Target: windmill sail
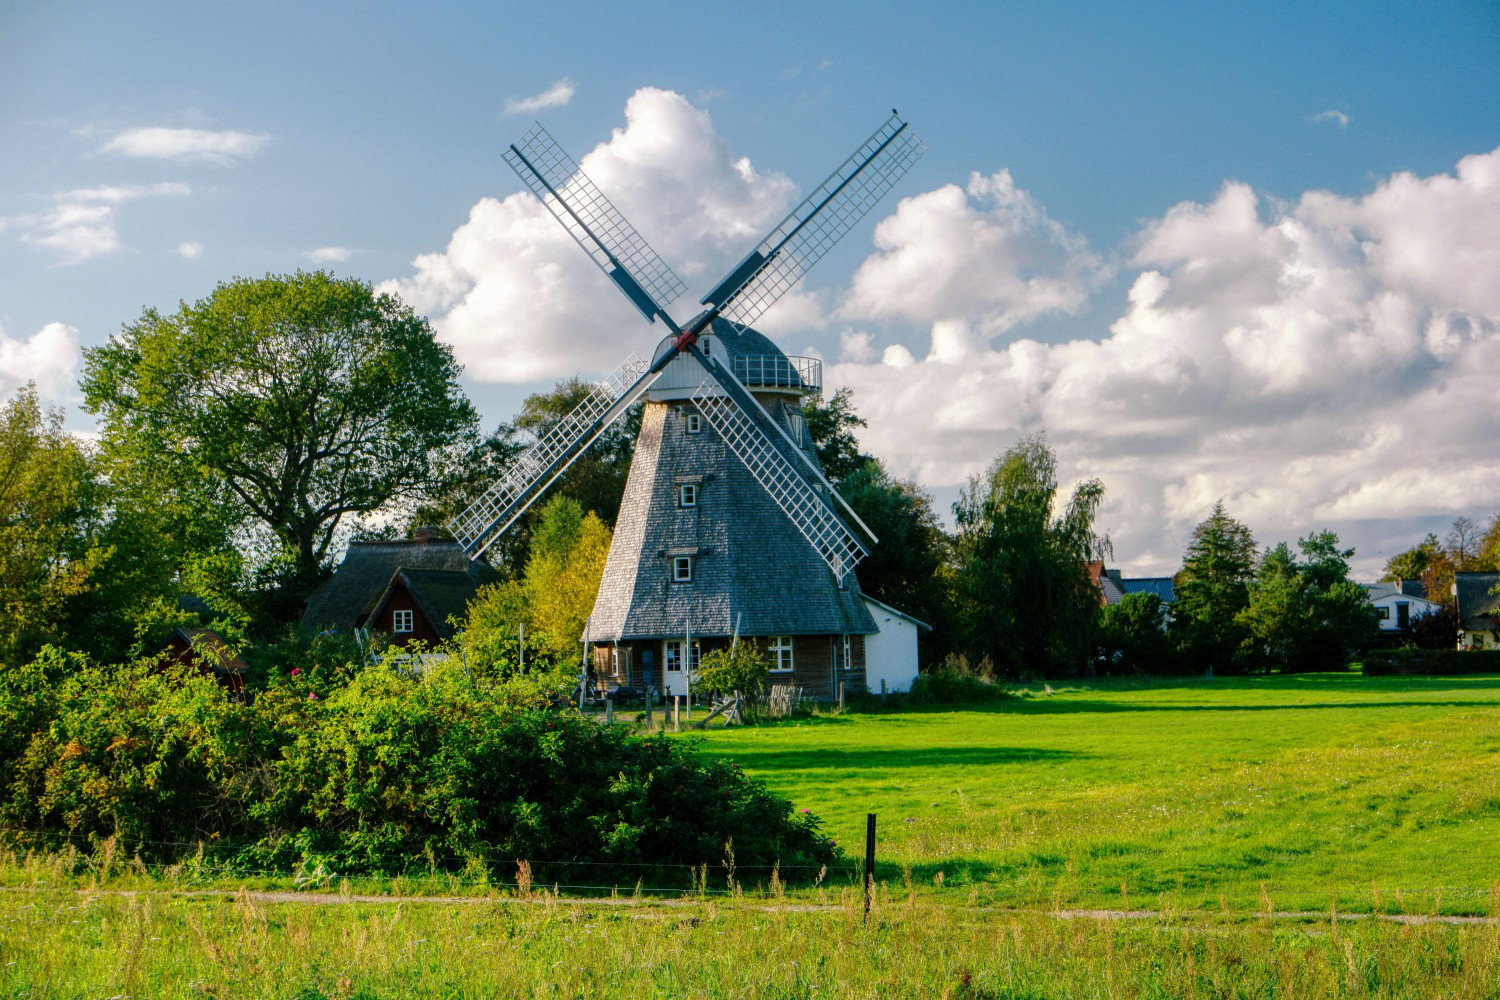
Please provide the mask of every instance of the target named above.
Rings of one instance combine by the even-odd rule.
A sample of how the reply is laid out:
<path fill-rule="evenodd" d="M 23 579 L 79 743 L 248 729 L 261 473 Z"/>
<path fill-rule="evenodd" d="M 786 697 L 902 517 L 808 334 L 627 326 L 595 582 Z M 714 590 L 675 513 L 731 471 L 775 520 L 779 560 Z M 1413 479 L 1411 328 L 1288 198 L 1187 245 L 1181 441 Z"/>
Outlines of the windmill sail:
<path fill-rule="evenodd" d="M 742 325 L 751 325 L 856 225 L 927 150 L 925 146 L 894 113 L 880 128 L 799 205 L 701 302 L 716 308 L 718 315 Z"/>
<path fill-rule="evenodd" d="M 583 401 L 564 417 L 548 427 L 506 470 L 504 475 L 449 525 L 451 532 L 473 559 L 479 557 L 588 447 L 659 377 L 634 353 L 606 379 L 591 386 Z"/>
<path fill-rule="evenodd" d="M 651 322 L 659 315 L 671 326 L 675 326 L 662 308 L 684 295 L 687 287 L 572 159 L 536 121 L 517 143 L 510 145 L 504 155 L 508 164 L 590 257 Z"/>
<path fill-rule="evenodd" d="M 849 528 L 825 497 L 825 492 L 837 498 L 836 493 L 818 473 L 823 491 L 784 452 L 792 449 L 806 462 L 805 456 L 790 442 L 783 449 L 759 426 L 764 422 L 776 428 L 774 421 L 726 367 L 699 355 L 710 373 L 692 396 L 704 418 L 816 550 L 840 582 L 869 551 L 869 546 Z M 873 536 L 852 511 L 848 513 L 873 541 Z"/>

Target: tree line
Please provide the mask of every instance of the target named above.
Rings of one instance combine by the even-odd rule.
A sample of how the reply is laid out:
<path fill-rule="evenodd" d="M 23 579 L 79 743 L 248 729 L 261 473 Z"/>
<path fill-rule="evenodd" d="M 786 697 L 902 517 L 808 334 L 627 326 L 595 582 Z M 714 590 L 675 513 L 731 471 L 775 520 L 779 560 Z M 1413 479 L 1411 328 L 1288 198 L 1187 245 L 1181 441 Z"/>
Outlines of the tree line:
<path fill-rule="evenodd" d="M 106 344 L 84 353 L 83 407 L 99 421 L 95 442 L 64 433 L 61 412 L 43 408 L 33 387 L 22 387 L 0 413 L 0 663 L 23 663 L 48 643 L 115 662 L 154 651 L 173 626 L 200 621 L 204 611 L 232 642 L 266 644 L 282 636 L 349 539 L 404 536 L 420 525 L 442 525 L 486 489 L 533 433 L 575 406 L 588 387 L 575 378 L 527 398 L 514 418 L 486 434 L 459 385 L 460 366 L 426 323 L 399 300 L 357 280 L 302 272 L 225 282 L 203 299 L 169 314 L 150 308 Z M 1219 504 L 1195 530 L 1176 577 L 1177 600 L 1169 610 L 1155 594 L 1135 594 L 1104 608 L 1086 566 L 1111 557 L 1109 538 L 1096 524 L 1106 486 L 1090 478 L 1061 496 L 1056 457 L 1041 434 L 1019 441 L 963 486 L 946 530 L 928 493 L 858 447 L 861 419 L 848 389 L 804 404 L 808 428 L 828 478 L 882 542 L 856 571 L 864 591 L 934 626 L 923 640 L 923 660 L 1008 679 L 1104 672 L 1305 670 L 1336 667 L 1375 631 L 1373 608 L 1349 575 L 1350 551 L 1327 531 L 1264 548 Z M 524 621 L 556 660 L 570 656 L 594 598 L 639 427 L 639 407 L 563 475 L 548 503 L 531 511 L 490 553 L 503 577 L 470 615 L 474 655 Z M 1500 557 L 1500 531 L 1460 520 L 1446 546 L 1432 537 L 1392 561 L 1387 571 L 1441 588 L 1442 575 Z"/>

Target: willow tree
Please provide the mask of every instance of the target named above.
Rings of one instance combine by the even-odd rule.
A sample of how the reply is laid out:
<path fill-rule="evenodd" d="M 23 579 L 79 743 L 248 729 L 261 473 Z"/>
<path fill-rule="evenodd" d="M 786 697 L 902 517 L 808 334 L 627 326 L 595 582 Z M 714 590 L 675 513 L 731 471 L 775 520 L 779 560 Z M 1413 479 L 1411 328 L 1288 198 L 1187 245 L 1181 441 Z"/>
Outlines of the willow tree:
<path fill-rule="evenodd" d="M 232 503 L 242 527 L 262 526 L 276 541 L 277 557 L 303 587 L 317 575 L 341 523 L 421 497 L 438 477 L 443 456 L 475 431 L 476 415 L 458 387 L 459 366 L 448 347 L 437 342 L 429 325 L 391 294 L 376 294 L 368 283 L 318 272 L 223 282 L 210 296 L 168 315 L 151 308 L 104 346 L 86 352 L 83 385 L 87 408 L 101 417 L 101 445 L 111 473 L 122 479 L 215 486 L 223 503 Z"/>

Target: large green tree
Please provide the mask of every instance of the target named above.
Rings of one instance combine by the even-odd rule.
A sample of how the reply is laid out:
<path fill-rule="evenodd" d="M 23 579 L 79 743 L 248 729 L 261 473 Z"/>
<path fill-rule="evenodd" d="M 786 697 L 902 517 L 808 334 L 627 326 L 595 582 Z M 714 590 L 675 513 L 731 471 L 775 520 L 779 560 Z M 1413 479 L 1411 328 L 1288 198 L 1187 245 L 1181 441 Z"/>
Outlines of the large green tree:
<path fill-rule="evenodd" d="M 838 484 L 866 467 L 872 457 L 860 451 L 855 428 L 866 427 L 867 423 L 854 409 L 851 390 L 846 387 L 838 390 L 826 400 L 813 396 L 804 401 L 802 410 L 809 434 L 825 474 L 831 482 Z"/>
<path fill-rule="evenodd" d="M 62 429 L 62 411 L 43 409 L 33 384 L 27 384 L 0 409 L 0 663 L 15 665 L 45 643 L 62 640 L 58 633 L 69 603 L 95 587 L 94 574 L 109 553 L 92 539 L 88 527 L 88 503 L 92 481 L 89 457 L 80 442 Z"/>
<path fill-rule="evenodd" d="M 476 415 L 458 387 L 459 366 L 425 321 L 390 294 L 376 294 L 367 283 L 317 271 L 221 283 L 210 296 L 168 315 L 151 308 L 104 346 L 86 352 L 83 386 L 88 409 L 101 417 L 102 449 L 123 480 L 185 483 L 234 506 L 239 525 L 272 540 L 264 559 L 283 564 L 297 592 L 316 580 L 339 528 L 353 518 L 419 500 L 441 477 L 443 460 L 475 429 Z"/>
<path fill-rule="evenodd" d="M 1343 669 L 1352 650 L 1375 636 L 1378 628 L 1375 613 L 1364 589 L 1350 580 L 1348 561 L 1355 550 L 1340 548 L 1336 534 L 1326 530 L 1299 540 L 1300 560 L 1284 542 L 1263 553 L 1254 582 L 1250 585 L 1248 605 L 1238 614 L 1238 622 L 1248 630 L 1250 642 L 1245 665 L 1288 672 Z"/>
<path fill-rule="evenodd" d="M 1096 478 L 1079 484 L 1060 513 L 1054 513 L 1058 488 L 1056 457 L 1040 435 L 1024 439 L 999 458 L 986 473 L 972 478 L 954 506 L 957 525 L 955 580 L 956 609 L 962 644 L 973 660 L 989 656 L 999 673 L 1010 678 L 1076 672 L 1092 653 L 1099 607 L 1097 593 L 1087 577 L 1086 564 L 1107 554 L 1109 540 L 1094 529 L 1095 516 L 1105 490 Z"/>
<path fill-rule="evenodd" d="M 931 497 L 914 482 L 893 477 L 878 460 L 870 459 L 860 468 L 842 479 L 837 489 L 879 540 L 869 556 L 859 563 L 855 572 L 863 591 L 933 626 L 933 632 L 923 636 L 923 647 L 946 652 L 951 633 L 948 565 L 951 545 L 933 509 Z"/>
<path fill-rule="evenodd" d="M 1229 668 L 1236 664 L 1248 632 L 1237 616 L 1249 604 L 1249 586 L 1255 575 L 1257 545 L 1251 529 L 1228 514 L 1221 499 L 1208 517 L 1195 528 L 1175 583 L 1174 628 L 1189 662 L 1208 668 Z"/>

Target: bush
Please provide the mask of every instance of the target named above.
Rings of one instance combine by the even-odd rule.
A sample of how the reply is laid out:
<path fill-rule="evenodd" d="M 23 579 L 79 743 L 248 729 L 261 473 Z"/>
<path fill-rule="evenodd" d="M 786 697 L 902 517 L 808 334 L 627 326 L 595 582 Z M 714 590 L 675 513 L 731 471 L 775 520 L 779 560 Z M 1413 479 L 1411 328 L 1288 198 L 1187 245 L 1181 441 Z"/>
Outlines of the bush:
<path fill-rule="evenodd" d="M 346 874 L 464 866 L 491 858 L 508 871 L 516 860 L 602 864 L 716 864 L 730 842 L 738 865 L 818 865 L 834 860 L 835 851 L 810 814 L 793 814 L 788 803 L 726 761 L 704 762 L 681 740 L 635 737 L 620 726 L 603 726 L 575 713 L 518 705 L 506 684 L 475 688 L 456 661 L 413 674 L 390 665 L 330 664 L 272 672 L 269 685 L 249 704 L 234 702 L 198 672 L 148 660 L 117 667 L 78 663 L 50 650 L 30 666 L 0 675 L 0 823 L 44 844 L 115 837 L 147 858 L 172 859 L 205 842 L 212 856 L 261 866 L 319 862 Z"/>
<path fill-rule="evenodd" d="M 1428 649 L 1394 649 L 1368 652 L 1364 656 L 1363 673 L 1368 676 L 1438 676 L 1500 673 L 1500 650 L 1482 650 L 1464 651 L 1453 649 L 1432 650 Z"/>
<path fill-rule="evenodd" d="M 1011 693 L 994 679 L 992 662 L 986 657 L 974 665 L 962 654 L 950 654 L 939 666 L 917 676 L 909 691 L 893 693 L 882 697 L 861 692 L 853 702 L 857 708 L 882 708 L 894 710 L 939 705 L 992 703 L 1013 697 Z"/>

